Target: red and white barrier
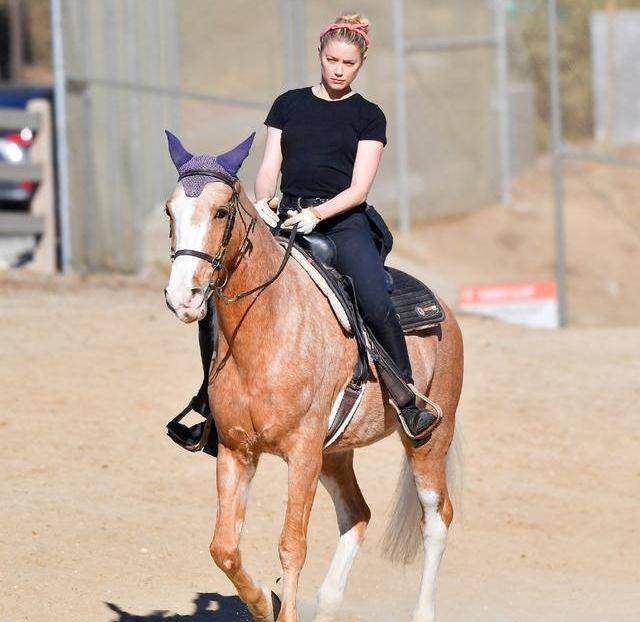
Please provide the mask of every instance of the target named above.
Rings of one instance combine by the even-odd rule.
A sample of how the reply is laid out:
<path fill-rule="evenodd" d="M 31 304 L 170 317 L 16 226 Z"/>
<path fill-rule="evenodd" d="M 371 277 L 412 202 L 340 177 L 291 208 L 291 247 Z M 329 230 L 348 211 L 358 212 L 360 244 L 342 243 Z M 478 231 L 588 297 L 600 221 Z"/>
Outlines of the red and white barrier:
<path fill-rule="evenodd" d="M 484 285 L 470 285 L 464 286 L 460 289 L 459 308 L 465 312 L 494 317 L 507 322 L 523 324 L 534 327 L 553 328 L 558 328 L 558 307 L 556 286 L 555 281 L 534 281 L 532 282 L 508 283 Z"/>

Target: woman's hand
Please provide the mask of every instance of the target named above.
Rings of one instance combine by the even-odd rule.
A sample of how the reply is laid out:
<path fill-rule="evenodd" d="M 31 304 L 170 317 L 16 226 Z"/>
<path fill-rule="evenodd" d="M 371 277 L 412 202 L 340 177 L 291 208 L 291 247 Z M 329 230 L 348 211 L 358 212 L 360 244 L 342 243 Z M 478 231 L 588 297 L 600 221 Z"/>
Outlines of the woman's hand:
<path fill-rule="evenodd" d="M 320 218 L 313 213 L 312 208 L 304 208 L 299 212 L 292 210 L 287 211 L 289 218 L 284 221 L 281 226 L 286 229 L 292 229 L 294 224 L 298 223 L 298 232 L 304 235 L 308 235 L 320 221 Z"/>
<path fill-rule="evenodd" d="M 257 201 L 253 204 L 259 216 L 271 227 L 275 227 L 278 223 L 278 219 L 272 210 L 277 209 L 278 200 L 274 198 L 270 200 L 265 198 Z"/>

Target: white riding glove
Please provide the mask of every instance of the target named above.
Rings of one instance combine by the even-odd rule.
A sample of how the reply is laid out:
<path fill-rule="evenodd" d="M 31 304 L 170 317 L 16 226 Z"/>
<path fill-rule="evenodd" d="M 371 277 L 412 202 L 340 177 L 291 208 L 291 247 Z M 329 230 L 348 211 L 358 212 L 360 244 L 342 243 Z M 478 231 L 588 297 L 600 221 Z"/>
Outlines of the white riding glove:
<path fill-rule="evenodd" d="M 298 232 L 304 235 L 308 235 L 321 220 L 312 212 L 310 208 L 304 208 L 299 212 L 292 210 L 287 210 L 289 218 L 285 220 L 281 226 L 286 229 L 292 229 L 294 224 L 298 222 Z"/>
<path fill-rule="evenodd" d="M 260 217 L 271 227 L 275 227 L 278 223 L 278 219 L 273 210 L 277 209 L 278 199 L 275 198 L 270 200 L 264 199 L 257 201 L 253 204 Z"/>

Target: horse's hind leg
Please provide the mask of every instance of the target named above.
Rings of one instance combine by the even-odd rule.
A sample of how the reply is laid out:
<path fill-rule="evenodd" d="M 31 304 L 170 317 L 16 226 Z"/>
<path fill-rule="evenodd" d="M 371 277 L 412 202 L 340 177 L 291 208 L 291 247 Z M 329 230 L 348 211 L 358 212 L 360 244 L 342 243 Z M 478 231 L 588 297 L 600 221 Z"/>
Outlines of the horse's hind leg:
<path fill-rule="evenodd" d="M 426 447 L 422 450 L 409 450 L 409 457 L 416 483 L 419 501 L 423 511 L 422 530 L 424 551 L 423 570 L 419 597 L 412 622 L 432 622 L 435 618 L 435 601 L 437 576 L 441 560 L 446 547 L 448 528 L 453 518 L 453 508 L 447 491 L 445 466 L 446 450 L 436 447 L 429 451 Z"/>
<path fill-rule="evenodd" d="M 274 621 L 271 601 L 260 587 L 256 585 L 252 579 L 243 568 L 239 548 L 239 542 L 245 515 L 250 482 L 255 472 L 256 463 L 244 456 L 220 446 L 217 461 L 217 476 L 218 508 L 216 524 L 213 539 L 210 546 L 210 552 L 216 564 L 229 578 L 236 588 L 240 597 L 245 602 L 255 620 Z"/>
<path fill-rule="evenodd" d="M 336 512 L 340 535 L 337 547 L 328 571 L 318 593 L 318 620 L 336 613 L 342 602 L 350 569 L 364 537 L 365 531 L 370 518 L 370 512 L 357 482 L 353 468 L 353 450 L 337 454 L 328 454 L 324 456 L 320 480 L 331 496 Z"/>

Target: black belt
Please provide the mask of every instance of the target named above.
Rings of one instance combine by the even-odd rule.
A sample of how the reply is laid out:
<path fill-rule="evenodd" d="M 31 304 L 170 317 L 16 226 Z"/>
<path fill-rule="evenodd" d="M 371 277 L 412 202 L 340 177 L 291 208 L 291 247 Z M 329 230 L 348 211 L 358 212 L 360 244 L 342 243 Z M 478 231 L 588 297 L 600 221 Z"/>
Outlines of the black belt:
<path fill-rule="evenodd" d="M 291 207 L 304 208 L 313 207 L 321 204 L 329 200 L 328 198 L 322 198 L 318 197 L 312 198 L 304 198 L 302 197 L 284 194 L 281 201 L 280 205 L 283 207 Z"/>

